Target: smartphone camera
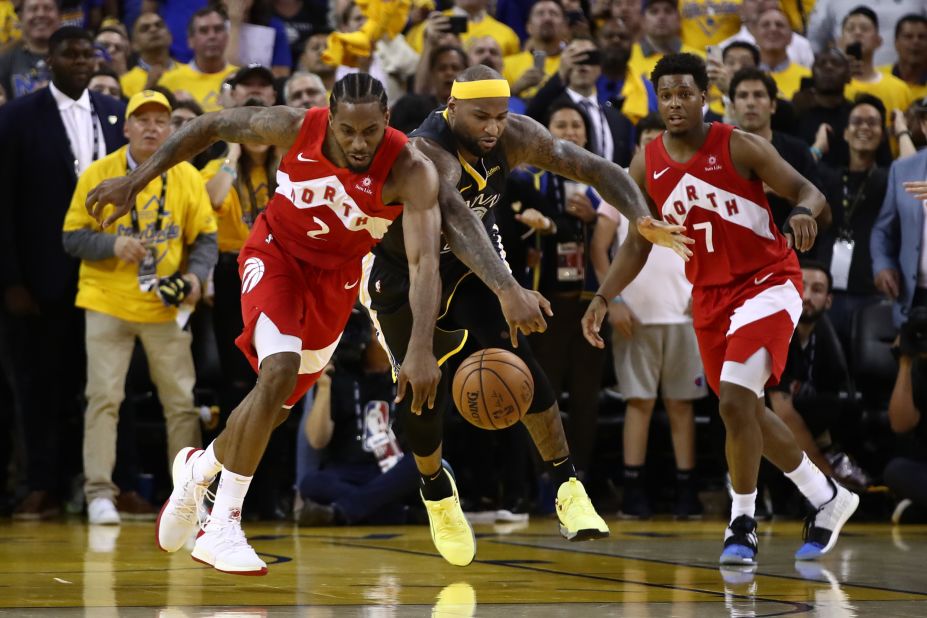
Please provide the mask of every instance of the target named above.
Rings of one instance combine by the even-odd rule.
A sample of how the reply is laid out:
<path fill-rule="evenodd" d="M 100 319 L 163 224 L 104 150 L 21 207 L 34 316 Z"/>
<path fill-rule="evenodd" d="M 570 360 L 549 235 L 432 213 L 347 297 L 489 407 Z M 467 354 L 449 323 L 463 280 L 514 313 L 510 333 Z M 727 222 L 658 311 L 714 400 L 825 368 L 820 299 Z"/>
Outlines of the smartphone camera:
<path fill-rule="evenodd" d="M 455 15 L 449 17 L 449 32 L 456 34 L 462 34 L 467 32 L 468 28 L 468 18 L 465 16 L 459 16 Z"/>
<path fill-rule="evenodd" d="M 848 45 L 845 50 L 847 55 L 858 60 L 862 60 L 862 44 L 859 42 L 855 42 Z"/>

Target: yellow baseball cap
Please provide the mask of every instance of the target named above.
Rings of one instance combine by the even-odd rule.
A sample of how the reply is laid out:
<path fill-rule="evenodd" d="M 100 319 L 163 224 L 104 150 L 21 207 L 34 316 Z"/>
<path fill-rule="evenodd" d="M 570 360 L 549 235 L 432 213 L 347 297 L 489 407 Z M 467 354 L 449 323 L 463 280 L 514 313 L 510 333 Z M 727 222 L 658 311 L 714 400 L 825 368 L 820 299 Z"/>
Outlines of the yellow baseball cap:
<path fill-rule="evenodd" d="M 162 106 L 170 113 L 172 108 L 167 98 L 162 93 L 151 90 L 144 90 L 132 96 L 127 105 L 125 117 L 127 119 L 140 107 L 147 104 L 156 104 Z"/>

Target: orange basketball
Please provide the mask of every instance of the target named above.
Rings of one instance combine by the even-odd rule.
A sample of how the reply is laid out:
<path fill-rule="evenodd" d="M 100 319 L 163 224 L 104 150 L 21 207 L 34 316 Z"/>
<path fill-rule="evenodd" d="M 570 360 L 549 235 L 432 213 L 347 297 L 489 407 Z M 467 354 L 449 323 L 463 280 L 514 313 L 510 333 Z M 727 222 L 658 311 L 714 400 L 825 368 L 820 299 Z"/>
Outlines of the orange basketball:
<path fill-rule="evenodd" d="M 519 357 L 508 351 L 495 348 L 490 348 L 475 352 L 465 359 L 456 372 L 453 380 L 452 391 L 455 405 L 462 416 L 472 424 L 483 429 L 493 430 L 506 428 L 518 422 L 528 410 L 534 396 L 534 383 L 529 369 Z"/>

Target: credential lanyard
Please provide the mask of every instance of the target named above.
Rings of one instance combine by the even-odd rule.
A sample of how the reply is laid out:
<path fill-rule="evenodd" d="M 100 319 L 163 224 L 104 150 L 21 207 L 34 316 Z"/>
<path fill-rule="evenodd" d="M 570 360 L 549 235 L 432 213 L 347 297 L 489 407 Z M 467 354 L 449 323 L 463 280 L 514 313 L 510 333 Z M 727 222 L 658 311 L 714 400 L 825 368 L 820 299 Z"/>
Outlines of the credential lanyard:
<path fill-rule="evenodd" d="M 88 97 L 90 106 L 91 122 L 93 138 L 92 155 L 92 162 L 98 161 L 99 156 L 99 147 L 100 133 L 102 130 L 102 124 L 99 120 L 92 97 Z M 68 140 L 69 147 L 72 153 L 74 165 L 75 177 L 80 177 L 80 162 L 75 148 L 66 132 L 65 133 Z M 98 131 L 98 124 L 100 128 Z"/>
<path fill-rule="evenodd" d="M 166 191 L 167 183 L 167 174 L 162 172 L 161 177 L 162 185 L 160 195 L 158 199 L 158 206 L 157 217 L 155 223 L 155 233 L 161 232 L 163 225 L 163 219 L 165 212 Z M 130 217 L 134 237 L 140 237 L 141 232 L 139 222 L 138 207 L 136 203 L 130 211 Z M 131 172 L 127 163 L 126 173 L 127 175 Z"/>

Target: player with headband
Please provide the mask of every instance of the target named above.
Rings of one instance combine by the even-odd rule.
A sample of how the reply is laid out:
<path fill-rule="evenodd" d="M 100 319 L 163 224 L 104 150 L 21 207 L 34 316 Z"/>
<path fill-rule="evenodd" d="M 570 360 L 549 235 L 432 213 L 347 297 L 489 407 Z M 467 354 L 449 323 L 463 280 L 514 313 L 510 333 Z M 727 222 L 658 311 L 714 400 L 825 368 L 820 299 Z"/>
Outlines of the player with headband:
<path fill-rule="evenodd" d="M 547 329 L 542 310 L 552 316 L 549 303 L 539 293 L 523 289 L 513 278 L 506 263 L 493 209 L 502 197 L 509 171 L 519 165 L 530 165 L 592 186 L 635 224 L 617 257 L 643 267 L 652 243 L 670 247 L 685 258 L 689 253 L 684 228 L 652 220 L 640 190 L 620 167 L 566 141 L 555 139 L 544 127 L 528 117 L 509 113 L 509 85 L 497 72 L 481 64 L 465 70 L 455 81 L 446 107 L 434 111 L 410 136 L 410 144 L 432 160 L 440 176 L 439 197 L 444 238 L 440 266 L 442 294 L 435 340 L 435 355 L 443 371 L 435 407 L 414 415 L 406 404 L 400 405 L 398 413 L 421 475 L 421 494 L 429 515 L 433 540 L 441 555 L 453 565 L 468 565 L 475 557 L 475 540 L 461 508 L 453 477 L 442 462 L 442 417 L 449 401 L 449 384 L 454 372 L 447 366 L 468 341 L 480 348 L 496 347 L 514 352 L 528 365 L 535 383 L 534 399 L 523 421 L 557 489 L 557 511 L 562 536 L 574 541 L 608 536 L 608 527 L 595 510 L 575 472 L 561 420 L 556 395 L 532 354 L 524 335 Z M 408 282 L 402 227 L 396 224 L 366 259 L 360 297 L 377 327 L 380 339 L 397 369 L 404 359 L 412 322 L 407 296 Z"/>

